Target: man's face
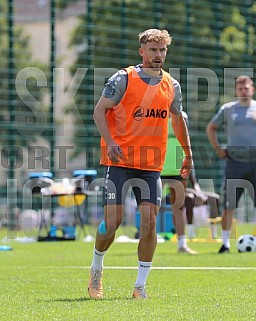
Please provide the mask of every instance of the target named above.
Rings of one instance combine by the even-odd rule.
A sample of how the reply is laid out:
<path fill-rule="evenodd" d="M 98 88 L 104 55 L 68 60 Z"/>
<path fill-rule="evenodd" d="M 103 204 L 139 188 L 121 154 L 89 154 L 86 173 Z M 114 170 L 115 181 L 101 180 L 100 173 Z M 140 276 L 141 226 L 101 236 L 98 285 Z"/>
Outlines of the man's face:
<path fill-rule="evenodd" d="M 153 42 L 148 42 L 145 44 L 141 44 L 143 45 L 139 48 L 139 52 L 143 59 L 143 67 L 146 68 L 151 68 L 155 70 L 158 70 L 162 68 L 164 62 L 166 57 L 167 51 L 168 50 L 165 44 L 161 42 L 157 42 L 151 41 Z"/>
<path fill-rule="evenodd" d="M 242 100 L 245 100 L 249 98 L 252 98 L 254 94 L 254 87 L 249 83 L 251 82 L 246 82 L 244 83 L 238 83 L 236 86 L 236 97 L 237 97 Z"/>

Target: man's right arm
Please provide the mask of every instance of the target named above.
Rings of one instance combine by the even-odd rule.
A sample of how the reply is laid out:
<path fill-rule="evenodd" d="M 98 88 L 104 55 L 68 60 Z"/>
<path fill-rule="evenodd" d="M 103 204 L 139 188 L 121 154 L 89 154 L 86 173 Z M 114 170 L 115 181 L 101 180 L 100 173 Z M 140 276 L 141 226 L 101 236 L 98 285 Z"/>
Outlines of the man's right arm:
<path fill-rule="evenodd" d="M 112 109 L 114 105 L 115 105 L 113 101 L 109 99 L 102 96 L 101 96 L 98 102 L 95 107 L 93 116 L 94 120 L 95 123 L 102 137 L 105 141 L 107 145 L 112 144 L 113 140 L 107 125 L 106 114 L 108 110 Z"/>
<path fill-rule="evenodd" d="M 108 110 L 112 109 L 115 104 L 113 101 L 103 96 L 102 95 L 95 107 L 93 116 L 96 126 L 107 145 L 109 158 L 113 161 L 117 161 L 119 157 L 123 157 L 122 151 L 120 147 L 113 139 L 110 133 L 107 122 L 106 115 L 108 111 Z"/>
<path fill-rule="evenodd" d="M 209 123 L 206 129 L 206 131 L 209 141 L 217 155 L 221 158 L 225 158 L 227 157 L 227 153 L 226 150 L 221 147 L 219 142 L 217 133 L 221 123 L 223 123 L 224 117 L 224 107 L 222 107 L 217 114 L 213 118 Z"/>
<path fill-rule="evenodd" d="M 110 77 L 105 85 L 102 95 L 103 96 L 111 100 L 116 104 L 114 105 L 118 105 L 122 99 L 125 93 L 127 86 L 127 72 L 122 69 L 118 71 L 111 77 Z"/>
<path fill-rule="evenodd" d="M 115 106 L 119 104 L 123 97 L 126 90 L 127 84 L 127 74 L 125 70 L 119 70 L 111 77 L 110 77 L 105 85 L 102 95 L 94 109 L 94 115 L 93 115 L 96 126 L 105 142 L 107 146 L 108 150 L 108 155 L 111 160 L 116 162 L 119 157 L 122 158 L 123 154 L 121 149 L 119 145 L 114 141 L 110 133 L 107 122 L 106 117 L 107 112 Z"/>

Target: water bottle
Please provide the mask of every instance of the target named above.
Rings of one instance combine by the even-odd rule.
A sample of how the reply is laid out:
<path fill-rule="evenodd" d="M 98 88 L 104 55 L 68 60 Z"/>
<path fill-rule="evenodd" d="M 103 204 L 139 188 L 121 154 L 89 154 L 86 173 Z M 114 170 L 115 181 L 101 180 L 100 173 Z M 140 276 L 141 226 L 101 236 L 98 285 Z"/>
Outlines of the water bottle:
<path fill-rule="evenodd" d="M 7 251 L 12 250 L 12 247 L 10 246 L 4 245 L 0 245 L 0 251 Z"/>

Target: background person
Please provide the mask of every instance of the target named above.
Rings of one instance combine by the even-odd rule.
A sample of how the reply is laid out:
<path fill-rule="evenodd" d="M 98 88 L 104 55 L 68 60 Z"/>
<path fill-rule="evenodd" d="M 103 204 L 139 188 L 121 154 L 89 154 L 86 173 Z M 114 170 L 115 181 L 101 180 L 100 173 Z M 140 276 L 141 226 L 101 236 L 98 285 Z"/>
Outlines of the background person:
<path fill-rule="evenodd" d="M 222 237 L 223 243 L 218 253 L 228 253 L 230 250 L 230 236 L 234 212 L 243 191 L 246 187 L 255 204 L 256 199 L 255 195 L 256 187 L 256 101 L 253 100 L 254 90 L 253 81 L 247 76 L 242 75 L 237 78 L 235 82 L 235 91 L 237 100 L 223 105 L 207 126 L 207 133 L 209 140 L 215 151 L 219 157 L 226 160 L 224 194 L 224 209 L 222 215 Z M 227 141 L 227 147 L 225 150 L 220 146 L 217 133 L 225 125 Z"/>
<path fill-rule="evenodd" d="M 200 186 L 197 180 L 194 167 L 193 167 L 189 177 L 188 183 L 188 187 L 186 189 L 185 205 L 187 222 L 188 232 L 188 237 L 192 239 L 198 237 L 195 229 L 194 222 L 194 208 L 197 207 L 206 206 L 208 214 L 210 219 L 216 219 L 219 215 L 219 203 L 220 195 L 214 192 L 202 191 Z M 212 238 L 216 239 L 218 237 L 217 232 L 217 224 L 213 222 L 210 222 Z"/>
<path fill-rule="evenodd" d="M 140 48 L 139 53 L 142 58 L 142 64 L 129 67 L 119 71 L 108 80 L 102 95 L 95 108 L 94 115 L 95 123 L 101 135 L 101 162 L 105 167 L 105 196 L 104 219 L 98 227 L 88 288 L 89 296 L 93 298 L 103 298 L 102 276 L 104 255 L 114 240 L 116 231 L 122 221 L 124 203 L 126 192 L 131 184 L 141 215 L 141 232 L 138 247 L 138 273 L 133 294 L 133 298 L 147 298 L 145 286 L 152 262 L 157 242 L 156 233 L 156 216 L 161 205 L 162 194 L 160 174 L 165 157 L 168 132 L 168 114 L 172 112 L 172 125 L 175 134 L 184 149 L 185 156 L 182 164 L 180 174 L 184 179 L 189 175 L 192 163 L 192 155 L 187 127 L 180 110 L 176 110 L 172 105 L 175 94 L 180 92 L 180 86 L 175 91 L 171 76 L 162 69 L 167 53 L 167 47 L 171 42 L 171 38 L 167 30 L 149 29 L 139 35 Z"/>
<path fill-rule="evenodd" d="M 170 116 L 169 124 L 168 137 L 166 157 L 161 175 L 163 185 L 167 184 L 169 191 L 170 203 L 172 206 L 173 219 L 176 233 L 178 237 L 178 252 L 186 253 L 191 254 L 197 254 L 197 252 L 189 248 L 187 244 L 186 233 L 185 235 L 186 220 L 183 211 L 185 203 L 186 194 L 186 190 L 188 183 L 187 178 L 183 178 L 180 174 L 180 170 L 182 166 L 183 156 L 183 150 L 178 140 L 175 135 L 171 125 L 171 118 Z M 176 96 L 171 106 L 177 106 L 176 109 L 182 109 L 182 100 Z M 182 116 L 187 123 L 187 114 L 182 110 Z M 193 198 L 191 198 L 191 202 L 188 202 L 188 206 L 193 206 Z M 173 80 L 174 84 L 177 80 Z M 192 212 L 194 207 L 191 207 Z M 178 206 L 175 204 L 179 204 Z"/>

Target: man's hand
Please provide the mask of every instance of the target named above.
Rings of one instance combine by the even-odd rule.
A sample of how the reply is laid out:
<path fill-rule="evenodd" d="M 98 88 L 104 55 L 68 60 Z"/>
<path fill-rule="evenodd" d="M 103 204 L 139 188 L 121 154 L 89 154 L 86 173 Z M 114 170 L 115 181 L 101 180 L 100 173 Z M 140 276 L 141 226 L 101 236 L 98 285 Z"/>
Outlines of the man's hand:
<path fill-rule="evenodd" d="M 120 146 L 116 144 L 111 144 L 110 146 L 109 144 L 107 148 L 108 152 L 108 156 L 110 160 L 114 162 L 118 162 L 119 157 L 120 158 L 123 158 L 124 157 L 123 152 Z"/>
<path fill-rule="evenodd" d="M 227 156 L 227 152 L 226 149 L 223 149 L 219 147 L 215 148 L 215 151 L 219 158 L 223 159 L 227 158 L 228 154 Z"/>
<path fill-rule="evenodd" d="M 184 160 L 183 161 L 182 166 L 180 170 L 180 174 L 183 179 L 184 179 L 188 178 L 191 172 L 193 164 L 192 157 L 193 156 L 185 156 Z"/>

